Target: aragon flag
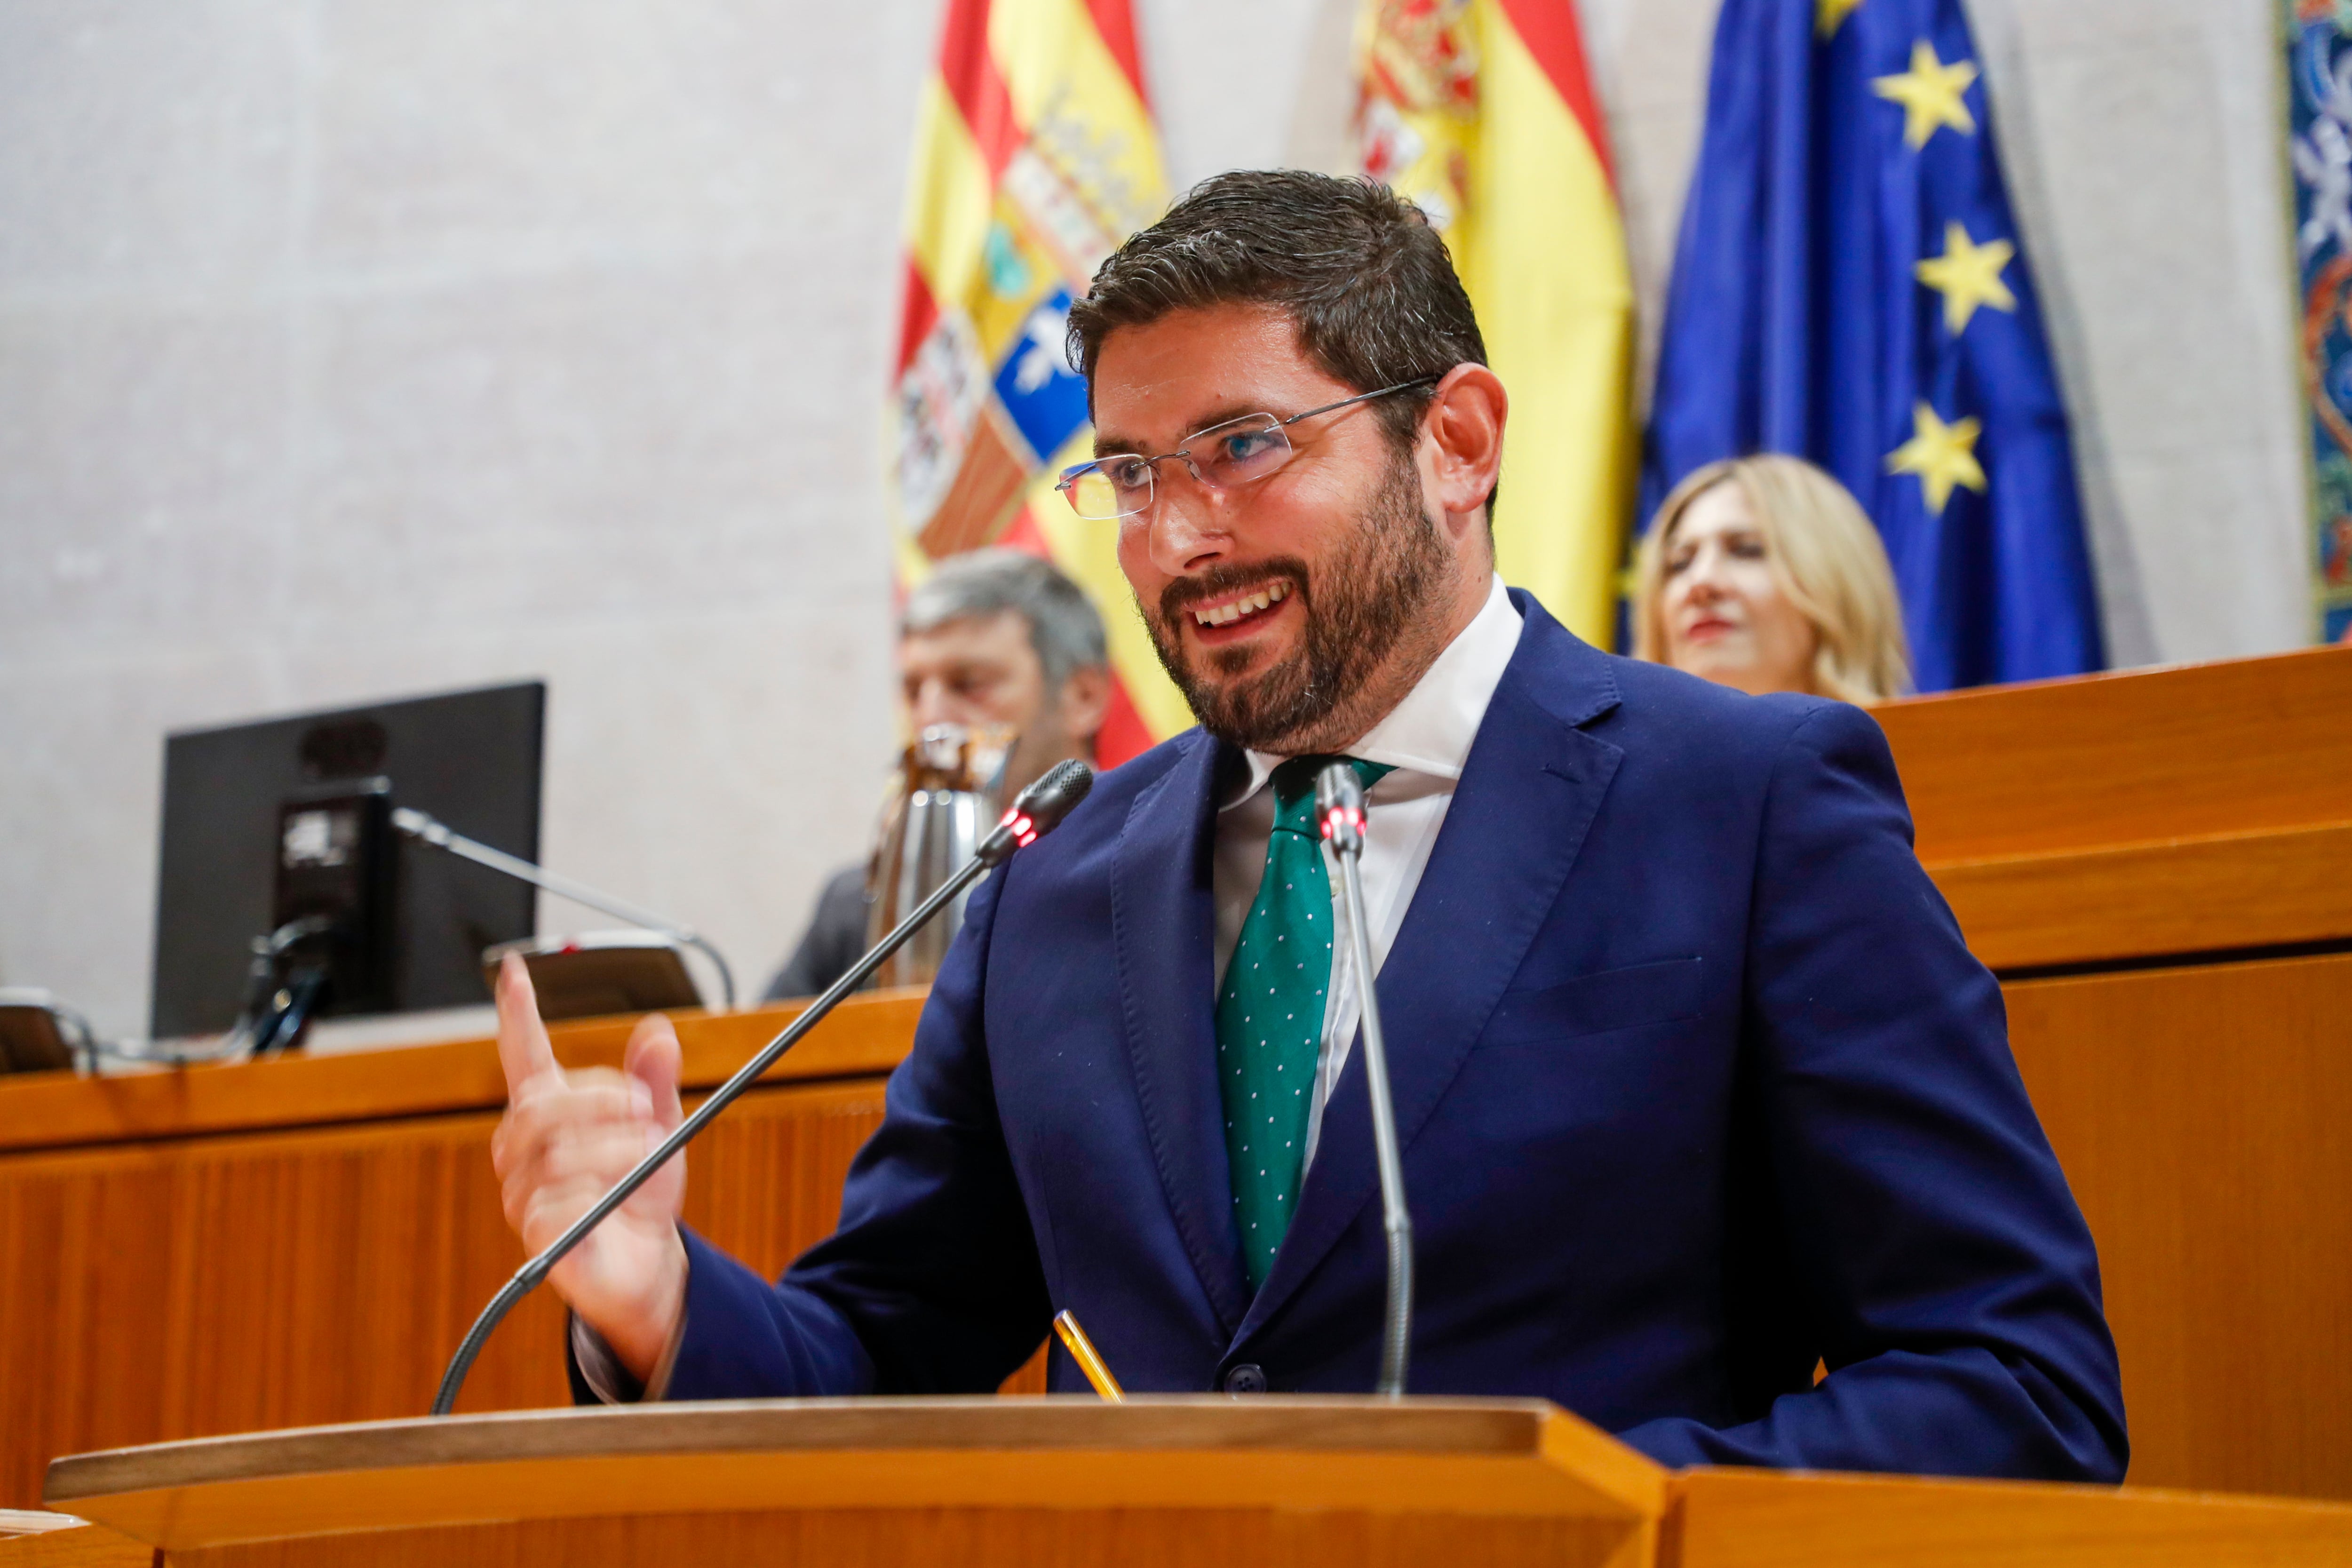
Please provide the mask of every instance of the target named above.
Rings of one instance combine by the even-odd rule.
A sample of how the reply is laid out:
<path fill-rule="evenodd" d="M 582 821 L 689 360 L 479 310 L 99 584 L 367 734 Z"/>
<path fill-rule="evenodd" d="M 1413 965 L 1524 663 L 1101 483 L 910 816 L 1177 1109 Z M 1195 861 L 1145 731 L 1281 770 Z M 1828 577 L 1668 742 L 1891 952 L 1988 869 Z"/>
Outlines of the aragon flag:
<path fill-rule="evenodd" d="M 1143 88 L 1129 0 L 948 0 L 938 71 L 927 82 L 919 112 L 904 225 L 906 253 L 901 330 L 888 417 L 887 479 L 900 583 L 911 587 L 942 557 L 997 543 L 1046 554 L 1091 593 L 1104 616 L 1118 687 L 1097 760 L 1112 766 L 1192 721 L 1158 663 L 1117 561 L 1114 526 L 1079 521 L 1050 487 L 1057 469 L 1092 455 L 1084 384 L 1064 357 L 1066 312 L 1112 249 L 1163 212 L 1169 197 Z"/>
<path fill-rule="evenodd" d="M 1499 571 L 1507 582 L 1531 590 L 1570 629 L 1604 647 L 1611 641 L 1621 555 L 1634 476 L 1635 434 L 1630 401 L 1634 301 L 1603 121 L 1591 85 L 1572 0 L 1362 0 L 1357 26 L 1357 139 L 1362 170 L 1418 203 L 1444 234 L 1476 311 L 1492 363 L 1511 401 L 1495 523 Z"/>
<path fill-rule="evenodd" d="M 1803 455 L 1836 474 L 1874 518 L 1892 560 L 1922 690 L 2071 674 L 2101 668 L 2102 636 L 2063 404 L 1997 155 L 1981 72 L 1960 0 L 1724 0 L 1717 25 L 1703 144 L 1687 198 L 1668 300 L 1651 420 L 1644 502 L 1703 462 L 1765 449 Z"/>

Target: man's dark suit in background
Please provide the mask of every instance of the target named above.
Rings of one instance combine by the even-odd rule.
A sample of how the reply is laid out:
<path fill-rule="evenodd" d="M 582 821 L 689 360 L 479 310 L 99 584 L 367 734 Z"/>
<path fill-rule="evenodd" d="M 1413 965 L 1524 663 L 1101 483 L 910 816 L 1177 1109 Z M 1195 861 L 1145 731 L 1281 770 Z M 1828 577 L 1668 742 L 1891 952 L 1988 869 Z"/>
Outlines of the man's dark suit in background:
<path fill-rule="evenodd" d="M 764 999 L 770 1003 L 816 995 L 845 973 L 867 948 L 868 906 L 865 892 L 866 870 L 863 864 L 848 866 L 835 872 L 823 887 L 802 942 L 768 984 Z"/>

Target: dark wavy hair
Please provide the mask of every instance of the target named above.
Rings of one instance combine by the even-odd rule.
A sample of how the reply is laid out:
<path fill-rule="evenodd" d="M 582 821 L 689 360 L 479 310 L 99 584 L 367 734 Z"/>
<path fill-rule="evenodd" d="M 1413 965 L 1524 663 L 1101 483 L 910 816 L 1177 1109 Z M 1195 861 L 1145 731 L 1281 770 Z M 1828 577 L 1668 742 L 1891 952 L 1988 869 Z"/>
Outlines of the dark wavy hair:
<path fill-rule="evenodd" d="M 1318 368 L 1360 394 L 1447 372 L 1459 363 L 1486 362 L 1482 333 L 1444 243 L 1418 207 L 1376 182 L 1293 170 L 1221 174 L 1195 186 L 1158 222 L 1133 236 L 1099 267 L 1087 296 L 1073 304 L 1068 316 L 1069 363 L 1091 384 L 1107 336 L 1119 329 L 1145 325 L 1181 310 L 1235 304 L 1275 305 L 1294 321 L 1302 349 Z M 1373 404 L 1392 443 L 1409 452 L 1432 395 L 1425 388 Z"/>

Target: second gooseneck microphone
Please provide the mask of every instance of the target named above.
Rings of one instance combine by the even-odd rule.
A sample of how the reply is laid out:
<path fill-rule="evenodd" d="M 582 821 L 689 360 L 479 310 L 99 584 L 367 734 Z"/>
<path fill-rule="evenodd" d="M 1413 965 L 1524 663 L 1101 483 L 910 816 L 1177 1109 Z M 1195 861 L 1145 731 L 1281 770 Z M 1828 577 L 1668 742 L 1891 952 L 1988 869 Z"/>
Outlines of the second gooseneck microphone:
<path fill-rule="evenodd" d="M 719 974 L 724 1008 L 731 1013 L 737 1003 L 732 971 L 715 945 L 688 927 L 459 834 L 421 810 L 396 806 L 391 813 L 392 826 L 401 834 L 439 850 L 473 862 L 546 891 L 698 949 L 710 961 Z"/>
<path fill-rule="evenodd" d="M 1381 1367 L 1376 1393 L 1400 1398 L 1405 1391 L 1412 1305 L 1412 1245 L 1378 998 L 1373 980 L 1370 936 L 1360 871 L 1365 820 L 1364 789 L 1353 765 L 1342 760 L 1324 767 L 1317 777 L 1317 806 L 1322 835 L 1332 849 L 1340 872 L 1351 955 L 1360 996 L 1365 1073 L 1370 1100 L 1387 1247 L 1388 1285 Z"/>
<path fill-rule="evenodd" d="M 690 1114 L 667 1137 L 541 1253 L 525 1263 L 485 1308 L 451 1359 L 432 1405 L 433 1415 L 449 1415 L 469 1369 L 490 1334 L 515 1304 L 545 1279 L 553 1267 L 769 1068 L 919 929 L 983 874 L 1055 827 L 1091 790 L 1094 773 L 1085 763 L 1071 759 L 1059 763 L 1024 791 L 971 858 Z"/>

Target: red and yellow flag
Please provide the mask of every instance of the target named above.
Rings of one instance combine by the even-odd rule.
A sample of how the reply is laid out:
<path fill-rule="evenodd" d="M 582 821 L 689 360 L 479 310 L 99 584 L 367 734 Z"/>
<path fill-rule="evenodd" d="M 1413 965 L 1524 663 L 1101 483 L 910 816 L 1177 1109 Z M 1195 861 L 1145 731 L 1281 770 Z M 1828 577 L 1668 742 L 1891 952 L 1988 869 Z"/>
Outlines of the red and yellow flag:
<path fill-rule="evenodd" d="M 1090 592 L 1104 615 L 1118 689 L 1100 742 L 1101 763 L 1111 766 L 1192 722 L 1181 699 L 1160 669 L 1116 559 L 1116 524 L 1080 521 L 1050 486 L 1058 469 L 1092 455 L 1084 384 L 1065 361 L 1066 311 L 1115 247 L 1164 211 L 1169 195 L 1143 89 L 1129 0 L 949 0 L 938 68 L 926 86 L 918 126 L 905 221 L 906 258 L 901 332 L 888 426 L 888 487 L 900 583 L 911 587 L 942 557 L 988 544 L 1012 545 L 1048 556 Z"/>
<path fill-rule="evenodd" d="M 1357 32 L 1358 142 L 1363 170 L 1419 203 L 1444 234 L 1479 318 L 1492 363 L 1512 401 L 1495 524 L 1499 570 L 1507 581 L 1532 591 L 1570 630 L 1605 648 L 1613 636 L 1617 574 L 1636 469 L 1636 436 L 1631 404 L 1634 300 L 1602 119 L 1589 77 L 1572 0 L 1362 0 Z"/>

